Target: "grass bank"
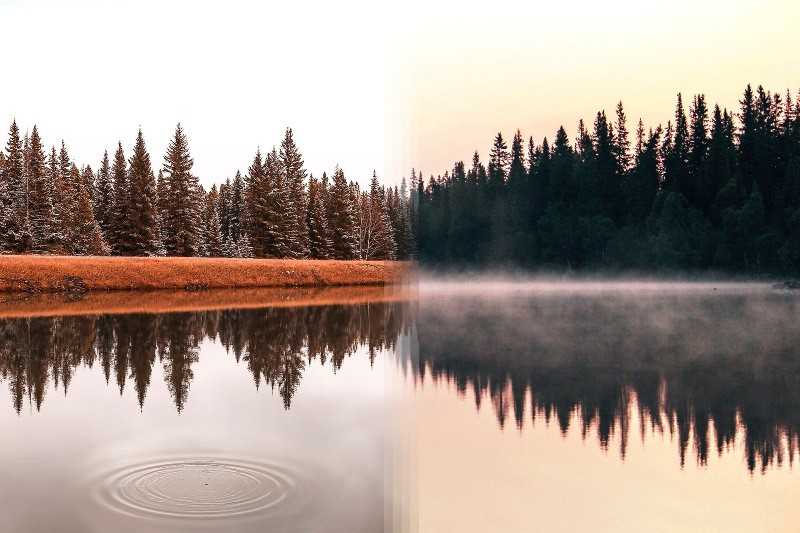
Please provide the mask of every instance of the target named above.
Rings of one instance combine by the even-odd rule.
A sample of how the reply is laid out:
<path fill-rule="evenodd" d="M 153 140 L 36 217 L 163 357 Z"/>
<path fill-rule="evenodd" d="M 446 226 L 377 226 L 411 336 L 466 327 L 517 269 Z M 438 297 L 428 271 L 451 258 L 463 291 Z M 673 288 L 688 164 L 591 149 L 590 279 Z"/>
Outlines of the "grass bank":
<path fill-rule="evenodd" d="M 82 293 L 91 291 L 144 290 L 174 289 L 197 290 L 232 288 L 307 287 L 370 285 L 386 285 L 401 282 L 407 274 L 408 263 L 371 261 L 299 260 L 208 258 L 147 257 L 0 256 L 0 292 L 61 292 Z"/>
<path fill-rule="evenodd" d="M 0 293 L 0 319 L 11 318 L 84 315 L 144 313 L 190 312 L 229 309 L 252 309 L 270 307 L 288 307 L 396 302 L 412 300 L 415 296 L 409 285 L 363 286 L 224 289 L 210 289 L 206 291 L 168 290 L 150 291 L 146 290 L 130 291 L 96 291 L 79 294 L 65 293 Z"/>

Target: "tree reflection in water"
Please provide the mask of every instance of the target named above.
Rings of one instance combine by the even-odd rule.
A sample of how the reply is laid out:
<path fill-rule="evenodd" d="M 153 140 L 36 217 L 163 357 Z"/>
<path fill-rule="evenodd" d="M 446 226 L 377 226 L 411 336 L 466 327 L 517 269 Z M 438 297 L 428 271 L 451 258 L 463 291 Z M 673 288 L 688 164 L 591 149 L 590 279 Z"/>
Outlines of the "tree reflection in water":
<path fill-rule="evenodd" d="M 289 409 L 307 363 L 317 358 L 337 371 L 346 357 L 361 347 L 367 347 L 372 361 L 378 351 L 395 348 L 400 333 L 407 332 L 411 325 L 408 303 L 391 302 L 301 307 L 286 307 L 150 314 L 120 314 L 0 319 L 0 378 L 8 382 L 15 410 L 20 413 L 26 399 L 40 411 L 49 382 L 67 394 L 75 370 L 82 365 L 89 368 L 100 366 L 107 382 L 113 378 L 122 395 L 129 379 L 133 382 L 139 403 L 143 407 L 156 360 L 163 366 L 166 385 L 179 413 L 185 407 L 193 375 L 192 365 L 199 360 L 201 343 L 206 339 L 219 340 L 228 352 L 232 352 L 237 362 L 244 361 L 256 387 L 265 385 L 278 392 L 285 408 Z"/>
<path fill-rule="evenodd" d="M 464 295 L 447 298 L 422 297 L 419 305 L 420 378 L 452 382 L 462 396 L 470 392 L 478 409 L 488 397 L 501 428 L 507 427 L 510 417 L 522 432 L 525 418 L 557 423 L 564 435 L 578 420 L 583 438 L 596 433 L 600 446 L 607 450 L 613 436 L 624 460 L 632 424 L 639 424 L 641 434 L 666 432 L 678 442 L 681 467 L 692 450 L 698 464 L 705 465 L 713 449 L 720 455 L 741 438 L 748 468 L 753 471 L 792 462 L 800 449 L 800 320 L 800 300 L 788 294 L 706 294 L 658 295 L 614 294 L 555 294 L 486 296 Z"/>

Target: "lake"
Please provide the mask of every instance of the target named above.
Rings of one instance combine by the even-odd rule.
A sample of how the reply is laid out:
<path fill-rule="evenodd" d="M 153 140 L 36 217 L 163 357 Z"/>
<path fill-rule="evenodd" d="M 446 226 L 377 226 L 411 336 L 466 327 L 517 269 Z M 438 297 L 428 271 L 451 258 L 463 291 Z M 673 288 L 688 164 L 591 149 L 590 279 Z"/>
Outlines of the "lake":
<path fill-rule="evenodd" d="M 496 531 L 663 530 L 786 531 L 800 520 L 800 487 L 795 464 L 800 458 L 800 295 L 761 284 L 662 283 L 424 282 L 412 290 L 370 288 L 110 294 L 0 298 L 0 531 Z"/>
<path fill-rule="evenodd" d="M 419 286 L 419 373 L 416 386 L 419 435 L 419 529 L 429 531 L 795 531 L 800 515 L 800 478 L 797 471 L 800 414 L 800 295 L 759 284 L 600 283 L 433 283 Z"/>

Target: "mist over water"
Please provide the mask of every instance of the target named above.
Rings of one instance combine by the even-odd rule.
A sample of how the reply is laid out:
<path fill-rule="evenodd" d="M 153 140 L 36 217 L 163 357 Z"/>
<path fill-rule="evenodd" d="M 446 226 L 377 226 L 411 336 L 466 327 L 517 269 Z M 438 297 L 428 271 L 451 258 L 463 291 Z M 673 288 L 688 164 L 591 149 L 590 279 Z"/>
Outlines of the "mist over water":
<path fill-rule="evenodd" d="M 624 461 L 632 427 L 640 428 L 641 436 L 664 434 L 674 437 L 679 464 L 707 465 L 710 454 L 740 453 L 749 471 L 783 467 L 797 459 L 800 424 L 800 321 L 800 296 L 791 291 L 773 290 L 770 284 L 756 283 L 587 281 L 468 279 L 426 279 L 420 283 L 420 378 L 453 383 L 460 395 L 472 398 L 478 410 L 488 400 L 501 429 L 526 431 L 539 420 L 552 421 L 563 434 L 576 431 L 605 449 L 613 443 Z"/>

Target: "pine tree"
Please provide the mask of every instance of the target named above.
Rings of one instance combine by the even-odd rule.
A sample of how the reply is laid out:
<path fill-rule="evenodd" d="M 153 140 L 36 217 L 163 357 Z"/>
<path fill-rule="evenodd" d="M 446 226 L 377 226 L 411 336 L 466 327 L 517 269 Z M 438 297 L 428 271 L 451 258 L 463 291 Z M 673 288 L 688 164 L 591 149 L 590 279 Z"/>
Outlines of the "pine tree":
<path fill-rule="evenodd" d="M 84 183 L 80 182 L 77 187 L 77 197 L 73 221 L 73 236 L 72 240 L 71 253 L 75 255 L 108 255 L 110 251 L 102 236 L 100 228 L 94 217 L 92 202 L 87 189 Z"/>
<path fill-rule="evenodd" d="M 11 253 L 25 253 L 29 248 L 25 238 L 26 214 L 26 204 L 25 161 L 22 142 L 17 124 L 14 119 L 9 131 L 9 139 L 7 143 L 5 161 L 2 178 L 0 182 L 0 200 L 3 218 L 0 222 L 0 240 L 2 240 L 2 250 Z"/>
<path fill-rule="evenodd" d="M 178 124 L 164 158 L 164 177 L 167 188 L 167 195 L 166 210 L 164 214 L 164 246 L 167 254 L 177 256 L 192 256 L 198 253 L 200 235 L 200 207 L 198 201 L 198 179 L 190 172 L 194 162 L 190 155 L 188 142 L 180 124 Z"/>
<path fill-rule="evenodd" d="M 30 140 L 30 147 L 28 183 L 29 198 L 28 202 L 32 244 L 32 253 L 45 253 L 50 251 L 50 236 L 53 229 L 53 206 L 45 153 L 36 127 L 34 125 Z"/>
<path fill-rule="evenodd" d="M 371 260 L 391 259 L 395 258 L 394 240 L 391 230 L 391 224 L 389 220 L 385 204 L 384 190 L 379 184 L 376 172 L 374 172 L 370 185 L 370 191 L 359 194 L 358 225 L 360 236 L 360 259 Z"/>
<path fill-rule="evenodd" d="M 313 259 L 328 259 L 332 251 L 325 209 L 323 185 L 311 175 L 309 181 L 308 207 L 306 211 L 306 221 L 309 240 L 309 257 Z"/>
<path fill-rule="evenodd" d="M 95 218 L 97 221 L 106 240 L 108 239 L 108 235 L 111 225 L 112 206 L 114 197 L 114 192 L 111 175 L 110 163 L 107 150 L 106 149 L 95 179 L 93 201 Z"/>
<path fill-rule="evenodd" d="M 210 191 L 205 197 L 205 201 L 204 218 L 202 227 L 203 231 L 203 256 L 208 257 L 218 257 L 222 256 L 222 242 L 221 229 L 218 206 L 219 196 L 216 185 L 213 185 Z"/>
<path fill-rule="evenodd" d="M 331 232 L 331 240 L 334 259 L 354 259 L 356 255 L 357 241 L 357 235 L 355 231 L 354 208 L 350 188 L 342 170 L 337 166 L 334 171 L 332 185 L 328 197 L 328 204 L 326 208 L 328 215 L 328 221 Z"/>
<path fill-rule="evenodd" d="M 231 257 L 246 257 L 250 252 L 244 251 L 250 248 L 249 240 L 245 241 L 246 235 L 244 231 L 245 209 L 245 184 L 240 172 L 238 170 L 230 187 L 230 191 L 227 198 L 229 203 L 227 209 L 228 218 L 227 222 L 228 230 L 228 237 L 227 246 L 229 250 L 228 252 Z"/>
<path fill-rule="evenodd" d="M 285 192 L 283 199 L 287 200 L 286 225 L 290 257 L 298 258 L 307 257 L 309 252 L 308 233 L 305 218 L 307 203 L 305 184 L 306 173 L 302 157 L 294 141 L 291 128 L 287 128 L 281 144 L 279 155 L 280 172 Z"/>
<path fill-rule="evenodd" d="M 112 210 L 109 219 L 109 229 L 107 241 L 114 255 L 125 255 L 128 248 L 128 242 L 130 215 L 129 185 L 126 168 L 127 164 L 121 142 L 118 142 L 118 147 L 115 154 L 111 170 L 111 174 L 113 178 L 113 193 Z"/>
<path fill-rule="evenodd" d="M 125 255 L 140 256 L 152 256 L 157 255 L 160 247 L 159 242 L 157 210 L 157 194 L 156 183 L 152 168 L 149 154 L 146 148 L 141 129 L 139 129 L 131 158 L 129 159 L 128 182 L 128 195 L 130 219 L 128 225 L 128 237 L 124 251 Z"/>
<path fill-rule="evenodd" d="M 615 140 L 614 147 L 614 155 L 616 160 L 618 172 L 623 175 L 629 169 L 631 160 L 630 153 L 630 142 L 628 137 L 628 133 L 626 125 L 626 116 L 623 109 L 622 101 L 619 101 L 616 108 L 616 115 L 617 119 Z"/>

